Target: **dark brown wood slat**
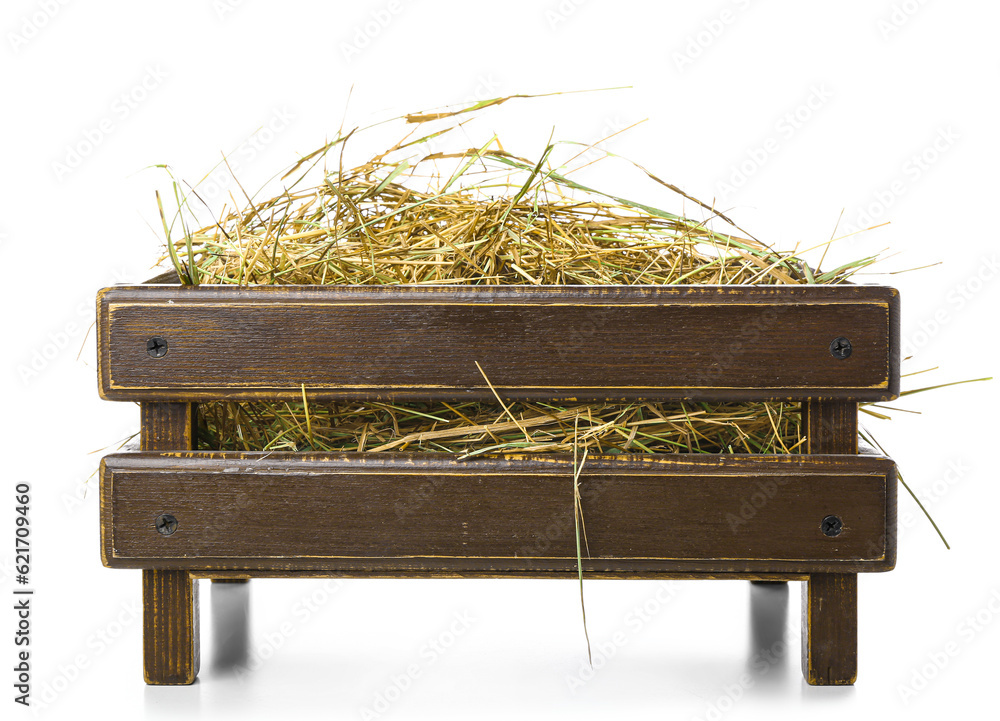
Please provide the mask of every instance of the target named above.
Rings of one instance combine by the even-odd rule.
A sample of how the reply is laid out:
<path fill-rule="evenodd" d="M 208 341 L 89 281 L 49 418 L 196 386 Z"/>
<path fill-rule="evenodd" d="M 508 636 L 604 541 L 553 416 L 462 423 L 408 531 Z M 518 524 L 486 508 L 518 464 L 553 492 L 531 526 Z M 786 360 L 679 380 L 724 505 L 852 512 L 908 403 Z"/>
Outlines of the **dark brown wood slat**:
<path fill-rule="evenodd" d="M 195 682 L 200 664 L 199 601 L 197 580 L 185 570 L 144 569 L 142 573 L 143 601 L 143 661 L 145 682 L 152 685 L 187 685 Z"/>
<path fill-rule="evenodd" d="M 316 570 L 290 570 L 278 569 L 256 570 L 226 569 L 194 570 L 190 574 L 197 578 L 245 580 L 264 578 L 433 578 L 452 579 L 468 578 L 527 579 L 578 579 L 577 570 L 548 571 L 538 570 L 527 572 L 510 571 L 493 573 L 485 571 L 467 571 L 455 568 L 447 571 L 438 571 L 397 569 L 392 571 L 377 570 L 332 571 L 324 569 Z M 610 572 L 598 572 L 590 570 L 586 574 L 586 580 L 741 580 L 771 582 L 804 581 L 809 575 L 799 572 L 772 573 L 766 572 L 731 572 L 719 571 L 711 572 L 687 571 L 643 571 L 630 574 L 622 571 Z"/>
<path fill-rule="evenodd" d="M 142 282 L 143 285 L 155 284 L 158 285 L 180 285 L 181 283 L 179 275 L 176 269 L 170 269 L 160 273 L 153 277 Z"/>
<path fill-rule="evenodd" d="M 810 685 L 850 685 L 856 681 L 858 644 L 857 623 L 857 573 L 814 573 L 803 584 L 802 611 L 801 658 L 803 675 Z M 858 450 L 858 404 L 854 402 L 832 401 L 812 401 L 803 405 L 803 417 L 809 454 L 826 453 L 856 454 Z M 895 564 L 895 534 L 888 531 L 895 528 L 896 503 L 894 493 L 890 499 L 887 494 L 885 524 L 881 536 L 887 571 Z M 848 520 L 832 507 L 829 514 L 843 520 L 846 533 Z M 896 488 L 895 471 L 887 479 L 887 490 Z"/>
<path fill-rule="evenodd" d="M 852 685 L 857 677 L 857 626 L 858 608 L 857 573 L 813 573 L 803 585 L 802 615 L 803 641 L 802 667 L 805 680 L 811 685 Z"/>
<path fill-rule="evenodd" d="M 315 399 L 492 399 L 492 394 L 476 366 L 476 361 L 506 399 L 660 399 L 745 400 L 826 398 L 885 400 L 898 395 L 898 293 L 881 286 L 463 287 L 311 287 L 138 286 L 110 288 L 99 294 L 99 367 L 102 397 L 114 400 L 168 400 L 300 398 L 302 384 Z M 853 350 L 848 358 L 834 358 L 829 346 L 836 337 L 848 337 Z M 147 354 L 146 341 L 155 335 L 167 339 L 168 351 L 159 358 Z"/>
<path fill-rule="evenodd" d="M 122 454 L 106 457 L 102 470 L 106 565 L 117 567 L 290 570 L 454 572 L 571 572 L 577 567 L 572 518 L 572 457 L 528 454 L 511 458 L 458 459 L 422 454 L 192 453 Z M 884 565 L 884 529 L 894 484 L 886 483 L 895 469 L 891 460 L 875 456 L 685 455 L 652 457 L 640 455 L 589 457 L 580 480 L 590 554 L 584 568 L 601 573 L 641 574 L 645 571 L 797 573 L 841 569 L 880 570 Z M 819 530 L 823 517 L 833 511 L 844 517 L 845 531 L 833 540 Z M 178 519 L 178 531 L 167 537 L 152 527 L 155 516 L 166 511 Z"/>
<path fill-rule="evenodd" d="M 195 443 L 195 406 L 189 403 L 153 403 L 140 403 L 140 447 L 142 451 L 193 450 Z"/>
<path fill-rule="evenodd" d="M 832 454 L 836 453 L 857 454 L 859 449 L 858 438 L 858 404 L 851 402 L 827 401 L 815 401 L 802 404 L 802 426 L 806 436 L 807 454 Z"/>
<path fill-rule="evenodd" d="M 146 683 L 154 685 L 186 685 L 194 682 L 200 669 L 199 605 L 197 580 L 185 570 L 154 569 L 142 564 L 143 612 L 143 648 L 144 676 Z M 193 448 L 195 440 L 194 407 L 187 403 L 142 403 L 140 444 L 143 451 L 186 450 Z M 155 516 L 149 520 L 148 529 L 156 533 Z M 103 502 L 105 491 L 102 487 L 102 515 L 107 514 Z M 102 538 L 105 527 L 102 522 Z"/>

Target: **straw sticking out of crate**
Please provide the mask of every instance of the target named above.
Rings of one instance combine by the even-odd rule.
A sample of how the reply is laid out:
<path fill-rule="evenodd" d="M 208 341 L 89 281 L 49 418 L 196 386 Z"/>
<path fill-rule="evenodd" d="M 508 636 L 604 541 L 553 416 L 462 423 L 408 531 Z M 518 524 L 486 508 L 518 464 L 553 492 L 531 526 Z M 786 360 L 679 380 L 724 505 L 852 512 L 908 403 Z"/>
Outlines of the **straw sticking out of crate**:
<path fill-rule="evenodd" d="M 583 167 L 610 156 L 590 146 L 549 139 L 538 158 L 520 157 L 508 151 L 495 134 L 473 148 L 443 149 L 456 138 L 467 143 L 470 119 L 512 98 L 498 98 L 455 110 L 410 114 L 396 120 L 407 129 L 398 143 L 346 168 L 343 163 L 368 127 L 341 131 L 334 140 L 299 160 L 282 177 L 282 192 L 260 201 L 239 187 L 240 202 L 223 209 L 215 221 L 200 224 L 190 211 L 199 189 L 173 185 L 178 214 L 164 222 L 170 256 L 182 282 L 206 284 L 384 284 L 553 285 L 788 284 L 841 283 L 876 260 L 870 256 L 828 271 L 811 267 L 793 252 L 779 252 L 743 232 L 724 214 L 632 163 L 636 170 L 704 217 L 698 220 L 586 186 L 574 174 Z M 579 443 L 600 452 L 795 452 L 801 442 L 797 404 L 512 404 L 510 414 L 500 404 L 314 404 L 308 419 L 304 403 L 208 403 L 200 411 L 203 446 L 215 449 L 264 450 L 420 450 L 466 454 L 506 451 L 567 451 Z M 579 437 L 571 429 L 575 417 L 581 418 Z M 722 224 L 734 232 L 716 232 L 712 224 Z"/>

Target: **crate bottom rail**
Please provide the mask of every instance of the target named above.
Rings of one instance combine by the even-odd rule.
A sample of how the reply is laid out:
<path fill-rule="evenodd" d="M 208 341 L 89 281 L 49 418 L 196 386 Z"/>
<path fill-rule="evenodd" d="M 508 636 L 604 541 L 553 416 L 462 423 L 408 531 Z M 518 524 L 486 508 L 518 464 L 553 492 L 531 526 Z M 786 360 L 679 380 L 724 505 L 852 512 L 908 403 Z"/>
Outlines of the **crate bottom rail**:
<path fill-rule="evenodd" d="M 101 471 L 102 558 L 108 567 L 143 569 L 145 674 L 149 684 L 193 683 L 198 671 L 197 579 L 236 580 L 265 577 L 575 578 L 578 572 L 573 523 L 573 459 L 562 455 L 525 454 L 460 460 L 444 454 L 408 453 L 364 454 L 353 453 L 209 452 L 152 449 L 164 438 L 188 438 L 193 420 L 190 404 L 144 404 L 144 451 L 107 455 Z M 856 676 L 857 573 L 884 571 L 895 566 L 896 469 L 891 459 L 865 451 L 859 454 L 630 454 L 589 456 L 578 481 L 591 554 L 582 560 L 586 579 L 713 578 L 803 582 L 803 671 L 812 684 L 852 684 Z"/>

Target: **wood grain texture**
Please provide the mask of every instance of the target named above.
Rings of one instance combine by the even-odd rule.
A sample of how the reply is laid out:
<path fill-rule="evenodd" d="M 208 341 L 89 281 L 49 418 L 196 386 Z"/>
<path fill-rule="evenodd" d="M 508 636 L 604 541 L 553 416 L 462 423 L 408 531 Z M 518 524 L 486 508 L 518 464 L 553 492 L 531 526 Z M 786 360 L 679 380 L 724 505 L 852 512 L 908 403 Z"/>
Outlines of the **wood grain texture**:
<path fill-rule="evenodd" d="M 809 685 L 852 685 L 857 679 L 857 605 L 857 574 L 829 573 L 825 574 L 811 574 L 808 581 L 803 584 L 803 674 Z"/>
<path fill-rule="evenodd" d="M 190 572 L 194 578 L 206 578 L 215 580 L 226 578 L 249 581 L 250 578 L 417 578 L 460 579 L 464 578 L 525 579 L 578 579 L 577 571 L 545 571 L 523 572 L 514 571 L 491 573 L 481 571 L 466 572 L 456 569 L 446 571 L 408 570 L 383 571 L 375 570 L 350 571 L 310 570 L 288 570 L 278 569 L 260 570 L 222 569 L 200 570 L 196 569 Z M 614 572 L 587 572 L 586 580 L 743 580 L 772 582 L 805 581 L 808 577 L 807 573 L 746 572 L 648 571 L 630 573 L 618 571 Z"/>
<path fill-rule="evenodd" d="M 106 457 L 102 471 L 106 562 L 108 566 L 210 569 L 389 571 L 439 573 L 572 572 L 577 565 L 572 510 L 572 459 L 562 455 L 527 454 L 509 458 L 485 457 L 464 460 L 427 454 L 191 453 L 123 453 Z M 634 455 L 589 457 L 580 478 L 590 555 L 584 569 L 595 573 L 692 572 L 798 572 L 840 570 L 880 570 L 884 564 L 883 537 L 894 465 L 890 459 L 872 456 L 737 455 L 683 454 L 664 456 Z M 151 527 L 152 518 L 166 511 L 178 518 L 177 533 L 164 537 Z M 832 511 L 844 518 L 845 529 L 836 539 L 825 536 L 819 528 L 823 517 Z"/>
<path fill-rule="evenodd" d="M 504 398 L 605 400 L 661 399 L 742 400 L 830 398 L 885 401 L 898 395 L 898 293 L 892 288 L 873 286 L 466 287 L 342 286 L 185 287 L 150 285 L 108 288 L 99 294 L 98 362 L 102 397 L 113 400 L 170 400 L 300 398 L 302 384 L 315 399 L 493 399 L 492 393 L 474 364 L 478 361 Z M 853 351 L 846 360 L 833 357 L 828 346 L 839 335 L 851 339 Z M 168 351 L 161 359 L 148 356 L 145 341 L 154 335 L 167 339 Z"/>
<path fill-rule="evenodd" d="M 160 285 L 181 285 L 181 281 L 176 269 L 172 268 L 142 282 L 143 285 L 151 284 Z"/>
<path fill-rule="evenodd" d="M 153 685 L 186 685 L 195 682 L 200 666 L 199 607 L 197 580 L 185 570 L 147 570 L 142 571 L 143 591 L 143 646 L 144 676 L 146 683 Z"/>
<path fill-rule="evenodd" d="M 807 454 L 841 453 L 854 454 L 858 453 L 858 403 L 835 401 L 815 401 L 802 404 L 802 426 L 806 435 Z"/>
<path fill-rule="evenodd" d="M 184 685 L 193 683 L 198 673 L 200 662 L 198 583 L 186 570 L 153 569 L 142 565 L 143 571 L 143 644 L 144 676 L 146 683 L 154 685 Z M 141 408 L 141 447 L 143 451 L 188 450 L 195 445 L 194 407 L 187 403 L 142 403 Z M 158 535 L 154 524 L 158 513 L 146 520 L 147 530 Z M 101 486 L 102 501 L 107 490 Z"/>
<path fill-rule="evenodd" d="M 802 616 L 802 668 L 804 677 L 810 685 L 849 685 L 855 682 L 857 675 L 857 573 L 812 573 L 803 585 Z M 830 453 L 853 454 L 858 452 L 857 418 L 858 406 L 855 402 L 814 401 L 803 405 L 808 453 Z M 882 536 L 888 569 L 895 563 L 895 534 L 886 532 L 895 526 L 895 496 L 887 504 Z M 895 472 L 887 478 L 887 486 L 895 489 L 896 479 Z M 830 513 L 839 516 L 838 512 L 831 507 Z"/>
<path fill-rule="evenodd" d="M 140 403 L 140 448 L 144 451 L 179 450 L 189 450 L 195 447 L 195 406 L 189 403 L 153 403 Z"/>

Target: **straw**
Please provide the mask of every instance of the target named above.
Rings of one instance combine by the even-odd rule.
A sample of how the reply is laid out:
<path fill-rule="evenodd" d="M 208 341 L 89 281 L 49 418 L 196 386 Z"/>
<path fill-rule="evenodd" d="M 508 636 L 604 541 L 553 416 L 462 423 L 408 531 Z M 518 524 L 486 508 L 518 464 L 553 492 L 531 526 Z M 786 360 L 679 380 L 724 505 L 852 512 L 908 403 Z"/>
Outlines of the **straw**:
<path fill-rule="evenodd" d="M 287 284 L 404 285 L 555 285 L 788 284 L 842 283 L 877 259 L 862 258 L 830 271 L 813 268 L 793 253 L 779 252 L 741 232 L 728 217 L 633 162 L 642 175 L 707 215 L 695 219 L 587 186 L 568 177 L 581 154 L 579 143 L 549 140 L 534 161 L 506 151 L 495 133 L 475 147 L 446 151 L 432 149 L 467 131 L 466 123 L 484 109 L 504 103 L 509 97 L 485 101 L 455 110 L 410 114 L 395 121 L 410 129 L 397 144 L 345 169 L 345 151 L 367 128 L 354 128 L 306 155 L 281 175 L 280 190 L 261 200 L 238 186 L 242 201 L 232 200 L 212 222 L 198 226 L 192 198 L 199 198 L 196 186 L 183 195 L 172 182 L 178 209 L 170 224 L 157 197 L 171 261 L 183 283 L 248 285 Z M 466 404 L 455 407 L 440 403 L 309 404 L 303 403 L 206 403 L 199 406 L 202 448 L 257 450 L 429 451 L 465 455 L 510 451 L 568 451 L 578 443 L 597 452 L 798 452 L 802 443 L 797 404 L 549 404 Z M 586 418 L 578 438 L 567 419 Z M 567 148 L 573 154 L 562 164 L 556 156 Z M 733 232 L 713 229 L 718 222 Z"/>

